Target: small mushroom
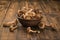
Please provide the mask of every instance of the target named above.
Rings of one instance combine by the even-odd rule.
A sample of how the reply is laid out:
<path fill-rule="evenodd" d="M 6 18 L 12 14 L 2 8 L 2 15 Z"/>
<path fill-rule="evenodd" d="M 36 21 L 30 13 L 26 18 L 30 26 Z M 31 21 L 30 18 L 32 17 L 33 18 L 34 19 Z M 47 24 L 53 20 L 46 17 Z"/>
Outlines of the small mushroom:
<path fill-rule="evenodd" d="M 31 27 L 28 27 L 27 30 L 28 33 L 32 33 L 30 32 L 35 33 L 40 33 L 40 31 L 36 31 L 31 29 Z"/>
<path fill-rule="evenodd" d="M 26 16 L 25 19 L 30 20 L 31 20 L 31 17 L 30 16 Z"/>
<path fill-rule="evenodd" d="M 17 23 L 18 23 L 17 19 L 14 20 L 10 22 L 5 23 L 4 22 L 3 27 L 9 27 L 10 29 L 8 30 L 12 31 L 10 32 L 15 31 L 13 30 L 17 28 Z"/>

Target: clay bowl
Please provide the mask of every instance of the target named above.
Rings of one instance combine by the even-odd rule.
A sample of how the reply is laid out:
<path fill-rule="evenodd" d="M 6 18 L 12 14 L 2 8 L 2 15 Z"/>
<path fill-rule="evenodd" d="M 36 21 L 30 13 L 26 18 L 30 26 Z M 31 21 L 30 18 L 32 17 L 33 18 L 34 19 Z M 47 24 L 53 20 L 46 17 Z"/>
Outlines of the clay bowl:
<path fill-rule="evenodd" d="M 27 27 L 38 26 L 38 24 L 39 24 L 41 19 L 39 19 L 31 20 L 33 19 L 29 20 L 18 17 L 19 22 L 24 26 L 22 27 Z"/>

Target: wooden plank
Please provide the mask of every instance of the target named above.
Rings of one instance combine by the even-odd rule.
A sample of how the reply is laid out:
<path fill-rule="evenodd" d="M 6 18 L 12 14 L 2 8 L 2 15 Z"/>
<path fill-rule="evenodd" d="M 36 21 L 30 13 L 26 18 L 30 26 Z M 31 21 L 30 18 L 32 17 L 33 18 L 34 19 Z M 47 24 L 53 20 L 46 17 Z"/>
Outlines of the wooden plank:
<path fill-rule="evenodd" d="M 13 21 L 15 18 L 16 20 L 16 15 L 18 8 L 18 4 L 19 3 L 15 2 L 13 3 L 12 3 L 8 11 L 5 19 L 3 23 L 5 23 Z M 16 31 L 13 33 L 8 32 L 9 36 L 8 35 L 8 40 L 16 40 L 16 37 L 17 33 L 16 35 L 17 31 Z M 6 29 L 6 31 L 7 31 L 7 30 Z"/>
<path fill-rule="evenodd" d="M 0 10 L 0 20 L 1 18 L 0 22 L 0 26 L 1 24 L 1 23 L 3 20 L 9 7 L 10 6 L 10 2 L 9 1 L 7 5 L 6 3 L 5 6 L 0 5 L 2 8 Z"/>
<path fill-rule="evenodd" d="M 8 9 L 10 5 L 10 2 L 7 2 L 8 4 L 7 4 L 1 8 L 3 8 L 3 10 L 2 11 L 0 11 L 0 13 L 1 15 L 0 15 L 0 40 L 1 40 L 1 38 L 4 39 L 2 38 L 3 37 L 2 33 L 4 33 L 5 30 L 3 29 L 3 27 L 2 27 L 2 23 L 4 19 Z M 1 5 L 0 5 L 1 6 Z M 7 5 L 7 6 L 6 6 Z M 6 8 L 5 7 L 6 7 Z M 6 32 L 5 33 L 6 33 Z M 6 34 L 5 34 L 6 35 Z M 7 38 L 6 39 L 7 39 Z"/>
<path fill-rule="evenodd" d="M 54 35 L 52 35 L 53 33 L 51 31 L 49 32 L 49 30 L 46 32 L 45 30 L 44 33 L 45 33 L 45 36 L 47 38 L 47 35 L 50 40 L 53 40 L 54 37 L 53 37 Z M 46 18 L 50 20 L 49 18 L 49 16 L 46 15 Z M 50 22 L 50 21 L 47 20 L 44 20 Z M 45 4 L 46 5 L 44 2 L 43 5 Z M 47 6 L 46 7 L 48 9 Z M 43 7 L 43 6 L 42 6 Z M 44 8 L 43 8 L 44 9 Z"/>
<path fill-rule="evenodd" d="M 14 20 L 15 18 L 16 20 L 16 15 L 18 8 L 18 3 L 16 2 L 17 3 L 12 3 L 8 11 L 5 19 L 4 22 L 10 22 Z"/>
<path fill-rule="evenodd" d="M 7 40 L 8 38 L 9 33 L 8 35 L 9 29 L 8 28 L 4 28 L 2 29 L 1 40 Z"/>

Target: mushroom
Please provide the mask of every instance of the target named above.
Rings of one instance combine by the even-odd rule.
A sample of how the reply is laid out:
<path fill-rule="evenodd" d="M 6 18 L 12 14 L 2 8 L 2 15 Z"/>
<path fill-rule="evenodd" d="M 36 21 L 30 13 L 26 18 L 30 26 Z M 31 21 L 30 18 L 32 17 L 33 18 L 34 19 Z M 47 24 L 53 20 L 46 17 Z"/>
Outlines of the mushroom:
<path fill-rule="evenodd" d="M 28 33 L 32 33 L 30 32 L 35 33 L 40 33 L 40 31 L 36 31 L 35 29 L 35 31 L 30 28 L 32 27 L 28 27 L 27 30 Z"/>

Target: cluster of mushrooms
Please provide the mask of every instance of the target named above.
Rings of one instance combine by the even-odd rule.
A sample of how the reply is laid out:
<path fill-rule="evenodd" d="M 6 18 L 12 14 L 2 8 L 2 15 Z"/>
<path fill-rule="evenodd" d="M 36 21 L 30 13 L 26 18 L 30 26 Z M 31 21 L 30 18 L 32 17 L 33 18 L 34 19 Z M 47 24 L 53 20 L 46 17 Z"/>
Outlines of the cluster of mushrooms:
<path fill-rule="evenodd" d="M 33 9 L 27 9 L 29 10 L 25 9 L 25 6 L 23 9 L 18 11 L 19 15 L 18 16 L 24 19 L 31 20 L 33 20 L 40 19 L 41 15 L 40 13 L 36 13 L 37 11 Z"/>

